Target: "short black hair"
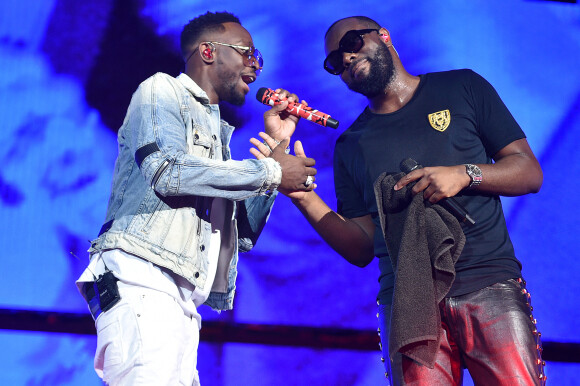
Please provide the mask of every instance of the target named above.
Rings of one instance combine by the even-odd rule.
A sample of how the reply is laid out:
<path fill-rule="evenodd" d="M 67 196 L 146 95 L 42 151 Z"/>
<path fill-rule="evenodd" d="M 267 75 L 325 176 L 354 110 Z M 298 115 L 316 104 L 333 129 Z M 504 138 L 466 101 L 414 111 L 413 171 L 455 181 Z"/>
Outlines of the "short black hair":
<path fill-rule="evenodd" d="M 191 46 L 197 43 L 204 33 L 216 31 L 221 32 L 226 31 L 222 23 L 231 22 L 241 24 L 239 18 L 231 13 L 225 11 L 223 12 L 217 12 L 213 13 L 208 11 L 208 12 L 189 21 L 183 28 L 180 39 L 181 56 L 185 57 L 188 50 Z"/>
<path fill-rule="evenodd" d="M 369 28 L 373 28 L 380 29 L 381 25 L 379 24 L 374 20 L 368 17 L 364 16 L 349 16 L 351 17 L 346 17 L 338 20 L 333 23 L 327 30 L 325 34 L 325 38 L 326 38 L 330 30 L 338 23 L 344 20 L 349 19 L 355 19 L 359 21 Z"/>

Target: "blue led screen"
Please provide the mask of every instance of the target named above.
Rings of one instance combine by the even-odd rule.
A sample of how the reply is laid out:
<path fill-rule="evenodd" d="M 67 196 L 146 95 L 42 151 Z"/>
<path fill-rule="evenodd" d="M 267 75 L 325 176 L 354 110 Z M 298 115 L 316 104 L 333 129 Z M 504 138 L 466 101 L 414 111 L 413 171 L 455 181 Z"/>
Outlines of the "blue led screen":
<path fill-rule="evenodd" d="M 88 312 L 73 283 L 87 264 L 88 240 L 94 238 L 104 218 L 116 150 L 116 131 L 121 123 L 131 95 L 140 82 L 159 70 L 176 76 L 182 69 L 178 53 L 178 36 L 186 21 L 204 12 L 228 10 L 238 16 L 265 57 L 264 72 L 252 86 L 244 107 L 222 106 L 222 115 L 237 127 L 232 143 L 233 158 L 251 158 L 249 139 L 261 131 L 264 108 L 253 96 L 260 87 L 286 88 L 341 122 L 338 131 L 300 121 L 294 139 L 302 140 L 307 154 L 317 159 L 317 191 L 331 207 L 335 207 L 332 171 L 333 143 L 365 107 L 365 100 L 322 69 L 324 32 L 337 19 L 353 15 L 369 15 L 390 30 L 394 45 L 408 71 L 413 74 L 469 67 L 490 80 L 526 134 L 544 170 L 544 184 L 539 194 L 502 199 L 511 236 L 533 299 L 534 313 L 544 340 L 580 343 L 578 220 L 574 199 L 580 186 L 580 154 L 576 149 L 580 141 L 580 5 L 553 1 L 495 0 L 281 2 L 109 0 L 78 2 L 70 0 L 9 0 L 0 5 L 0 154 L 0 239 L 3 274 L 0 283 L 0 308 Z M 219 314 L 202 308 L 204 320 L 376 330 L 377 263 L 362 269 L 350 265 L 323 243 L 287 197 L 279 197 L 264 233 L 253 251 L 241 256 L 235 310 Z M 201 343 L 199 367 L 203 385 L 258 385 L 287 384 L 370 385 L 385 384 L 378 348 L 376 352 L 297 348 L 230 343 Z M 1 330 L 0 383 L 14 385 L 78 385 L 101 384 L 91 367 L 96 337 Z M 545 372 L 555 385 L 572 385 L 580 365 L 549 362 Z"/>

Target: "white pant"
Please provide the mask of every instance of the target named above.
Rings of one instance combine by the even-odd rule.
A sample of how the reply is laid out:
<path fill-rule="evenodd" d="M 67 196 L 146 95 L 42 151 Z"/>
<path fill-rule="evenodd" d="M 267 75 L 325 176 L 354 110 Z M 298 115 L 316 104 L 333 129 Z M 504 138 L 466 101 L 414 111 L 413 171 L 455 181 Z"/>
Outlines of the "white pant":
<path fill-rule="evenodd" d="M 119 284 L 121 299 L 114 307 L 100 315 L 96 321 L 97 337 L 97 348 L 94 364 L 97 373 L 108 385 L 200 385 L 196 367 L 199 338 L 199 328 L 197 319 L 185 316 L 183 310 L 174 298 L 163 292 L 141 287 Z"/>

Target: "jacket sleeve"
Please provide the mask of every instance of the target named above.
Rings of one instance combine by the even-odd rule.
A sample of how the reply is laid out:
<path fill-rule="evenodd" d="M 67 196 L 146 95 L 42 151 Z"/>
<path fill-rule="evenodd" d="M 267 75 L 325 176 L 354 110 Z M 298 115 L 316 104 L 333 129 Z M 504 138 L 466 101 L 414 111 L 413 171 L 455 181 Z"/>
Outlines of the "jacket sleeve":
<path fill-rule="evenodd" d="M 240 252 L 246 252 L 252 249 L 256 244 L 258 238 L 263 230 L 272 210 L 275 199 L 279 191 L 274 191 L 265 195 L 257 196 L 247 199 L 240 203 L 238 211 L 238 243 Z"/>

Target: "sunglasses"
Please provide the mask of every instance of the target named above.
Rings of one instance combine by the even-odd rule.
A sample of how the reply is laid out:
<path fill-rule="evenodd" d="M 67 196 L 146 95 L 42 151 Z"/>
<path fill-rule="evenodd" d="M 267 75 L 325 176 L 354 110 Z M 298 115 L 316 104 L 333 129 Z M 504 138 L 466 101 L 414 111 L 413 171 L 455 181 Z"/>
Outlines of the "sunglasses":
<path fill-rule="evenodd" d="M 345 69 L 343 62 L 343 53 L 355 53 L 360 51 L 364 45 L 364 41 L 363 37 L 364 35 L 374 31 L 379 31 L 379 29 L 363 29 L 359 30 L 351 30 L 345 33 L 339 43 L 339 48 L 331 52 L 326 58 L 324 62 L 324 66 L 325 70 L 334 75 L 340 75 Z"/>
<path fill-rule="evenodd" d="M 243 64 L 247 67 L 256 67 L 255 73 L 257 77 L 261 73 L 263 66 L 263 58 L 259 50 L 252 46 L 251 47 L 224 43 L 218 42 L 205 42 L 211 44 L 215 44 L 229 47 L 233 48 L 237 52 L 242 55 L 243 59 Z"/>

